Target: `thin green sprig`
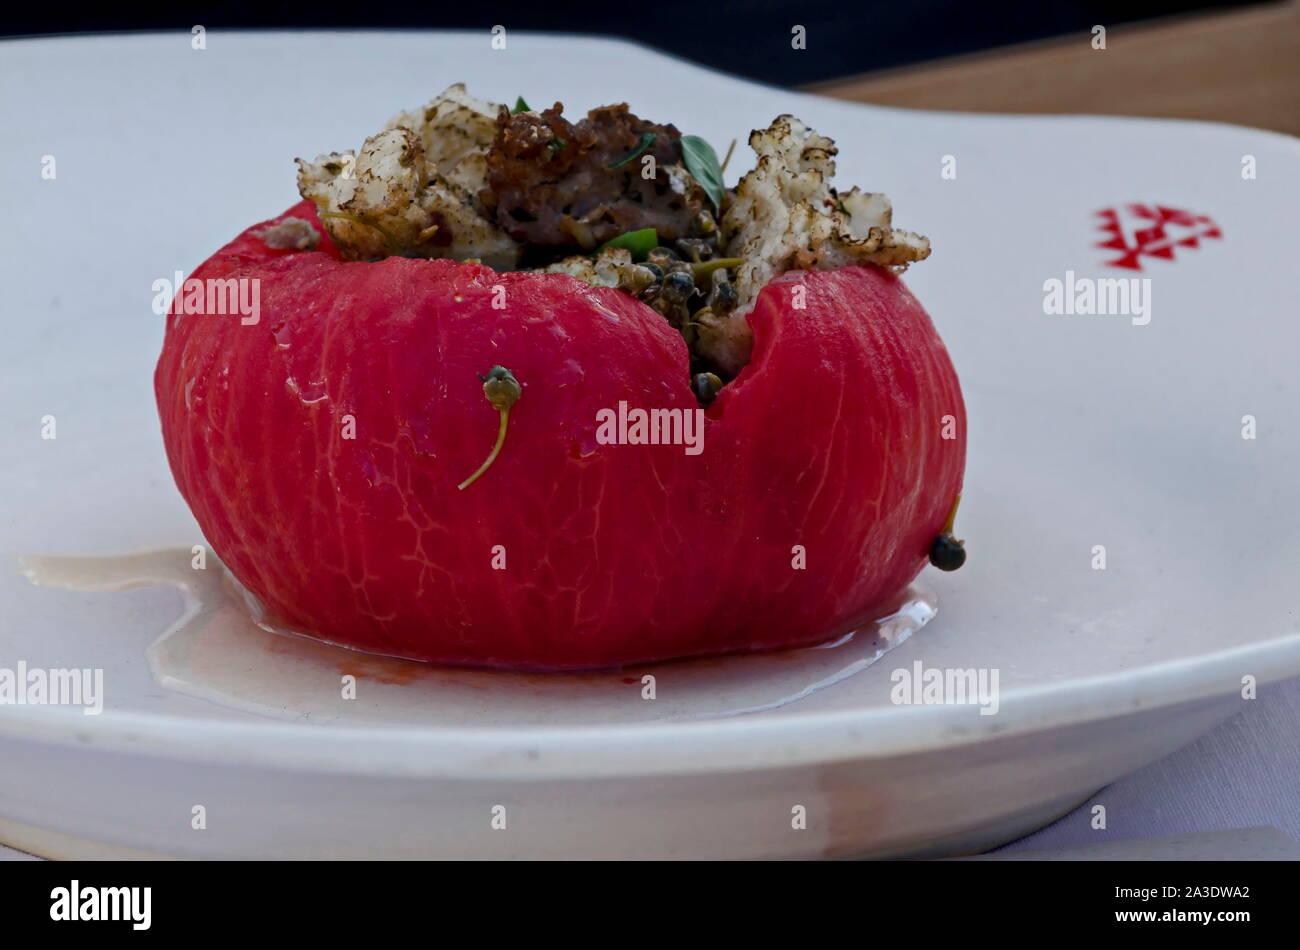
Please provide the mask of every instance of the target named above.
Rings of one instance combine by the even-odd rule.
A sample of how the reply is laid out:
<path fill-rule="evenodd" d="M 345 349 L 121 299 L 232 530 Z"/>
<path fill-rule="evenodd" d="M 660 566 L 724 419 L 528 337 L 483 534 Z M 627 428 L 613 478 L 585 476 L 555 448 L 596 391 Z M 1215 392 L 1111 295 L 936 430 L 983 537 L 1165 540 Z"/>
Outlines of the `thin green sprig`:
<path fill-rule="evenodd" d="M 458 486 L 458 490 L 463 490 L 477 480 L 494 462 L 500 453 L 505 441 L 508 425 L 510 409 L 520 398 L 522 390 L 518 381 L 507 368 L 498 365 L 492 367 L 488 374 L 482 375 L 484 395 L 500 414 L 497 439 L 492 450 L 478 469 Z"/>

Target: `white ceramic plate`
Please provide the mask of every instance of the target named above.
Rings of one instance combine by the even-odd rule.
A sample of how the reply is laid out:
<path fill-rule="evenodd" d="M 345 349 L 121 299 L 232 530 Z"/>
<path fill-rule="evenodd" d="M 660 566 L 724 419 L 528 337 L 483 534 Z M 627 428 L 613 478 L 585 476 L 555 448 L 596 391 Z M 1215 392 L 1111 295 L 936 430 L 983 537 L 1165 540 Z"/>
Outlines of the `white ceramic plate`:
<path fill-rule="evenodd" d="M 1263 683 L 1299 673 L 1300 438 L 1295 225 L 1300 209 L 1300 147 L 1289 137 L 1219 125 L 1144 120 L 927 114 L 845 104 L 736 81 L 622 42 L 510 34 L 506 51 L 491 50 L 487 33 L 209 34 L 203 51 L 181 33 L 7 42 L 0 46 L 0 143 L 9 225 L 0 234 L 4 345 L 0 346 L 0 553 L 16 570 L 0 572 L 0 666 L 103 668 L 107 705 L 98 717 L 64 706 L 0 706 L 0 839 L 47 855 L 739 857 L 948 853 L 984 848 L 1040 825 L 1111 780 L 1188 742 L 1240 708 L 1243 676 Z M 192 267 L 239 230 L 295 201 L 291 158 L 358 143 L 399 108 L 417 105 L 459 79 L 488 99 L 564 102 L 571 111 L 618 100 L 722 144 L 788 110 L 840 142 L 839 181 L 889 193 L 899 225 L 932 236 L 936 253 L 906 277 L 946 338 L 968 397 L 971 451 L 960 525 L 972 557 L 960 573 L 921 577 L 941 602 L 939 617 L 879 663 L 808 692 L 866 657 L 863 647 L 658 668 L 654 702 L 623 673 L 547 678 L 399 671 L 214 621 L 196 648 L 147 650 L 185 603 L 170 587 L 93 594 L 29 585 L 12 558 L 41 551 L 97 555 L 202 543 L 165 467 L 150 386 L 162 323 L 151 311 L 152 281 Z M 919 662 L 927 669 L 996 669 L 1001 687 L 996 716 L 971 705 L 894 705 L 891 674 Z M 1044 281 L 1077 277 L 1150 278 L 1150 318 L 1044 314 Z M 1105 265 L 1124 252 L 1094 246 L 1113 236 L 1145 251 L 1135 272 Z M 1144 235 L 1130 203 L 1185 211 Z M 358 701 L 324 701 L 347 665 L 360 675 Z M 1097 231 L 1103 208 L 1119 208 L 1119 231 Z M 45 415 L 56 417 L 57 439 L 41 438 Z M 47 154 L 58 177 L 41 178 Z"/>

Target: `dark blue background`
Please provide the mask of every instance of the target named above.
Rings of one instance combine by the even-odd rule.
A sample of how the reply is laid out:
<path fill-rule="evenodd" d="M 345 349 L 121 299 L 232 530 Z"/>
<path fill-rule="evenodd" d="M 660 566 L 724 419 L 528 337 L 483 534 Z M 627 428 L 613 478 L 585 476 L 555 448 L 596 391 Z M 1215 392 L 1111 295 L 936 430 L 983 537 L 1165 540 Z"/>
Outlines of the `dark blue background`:
<path fill-rule="evenodd" d="M 1070 33 L 1086 36 L 1091 27 L 1240 4 L 1199 0 L 1023 0 L 976 2 L 965 0 L 756 0 L 745 4 L 701 0 L 595 0 L 580 4 L 550 4 L 543 1 L 478 3 L 471 0 L 431 0 L 413 7 L 355 0 L 284 3 L 267 2 L 201 3 L 127 9 L 117 4 L 38 2 L 10 3 L 0 21 L 0 34 L 12 35 L 143 29 L 237 28 L 396 27 L 489 29 L 496 23 L 509 29 L 604 33 L 625 36 L 725 71 L 783 85 L 806 83 Z M 789 44 L 794 23 L 807 27 L 808 50 L 795 52 Z"/>

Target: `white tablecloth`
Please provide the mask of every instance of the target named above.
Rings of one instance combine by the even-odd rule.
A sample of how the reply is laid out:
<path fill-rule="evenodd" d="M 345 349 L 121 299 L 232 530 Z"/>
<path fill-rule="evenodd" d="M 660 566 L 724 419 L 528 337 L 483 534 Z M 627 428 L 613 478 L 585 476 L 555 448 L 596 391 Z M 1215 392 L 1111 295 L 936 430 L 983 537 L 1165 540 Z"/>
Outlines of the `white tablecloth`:
<path fill-rule="evenodd" d="M 1003 848 L 1002 852 L 1061 848 L 1107 841 L 1271 825 L 1300 843 L 1300 678 L 1260 688 L 1257 700 L 1240 713 L 1193 744 L 1101 790 L 1091 800 L 1057 822 Z M 1103 831 L 1091 829 L 1092 807 L 1098 803 L 1106 807 L 1107 826 Z"/>

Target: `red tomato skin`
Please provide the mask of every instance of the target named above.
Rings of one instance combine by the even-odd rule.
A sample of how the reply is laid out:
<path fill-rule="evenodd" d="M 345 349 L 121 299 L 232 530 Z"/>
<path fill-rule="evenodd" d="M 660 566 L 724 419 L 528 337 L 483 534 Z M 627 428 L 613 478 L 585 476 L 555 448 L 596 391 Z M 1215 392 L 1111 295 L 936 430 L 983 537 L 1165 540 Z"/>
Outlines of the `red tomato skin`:
<path fill-rule="evenodd" d="M 749 319 L 755 336 L 754 358 L 705 413 L 703 453 L 689 456 L 681 445 L 600 445 L 596 414 L 625 402 L 632 408 L 694 410 L 684 340 L 656 312 L 614 289 L 594 288 L 567 276 L 497 273 L 482 265 L 392 257 L 375 263 L 343 262 L 327 238 L 312 252 L 271 251 L 253 232 L 290 215 L 320 224 L 306 201 L 237 237 L 191 276 L 259 280 L 260 320 L 204 314 L 170 314 L 155 383 L 164 441 L 175 480 L 215 553 L 263 606 L 269 622 L 360 650 L 427 661 L 536 670 L 604 668 L 688 656 L 806 645 L 834 637 L 892 608 L 920 569 L 962 483 L 966 421 L 957 376 L 931 321 L 898 278 L 873 268 L 788 273 L 765 287 Z M 522 384 L 501 454 L 481 478 L 460 492 L 457 485 L 478 468 L 495 441 L 499 416 L 483 395 L 479 374 L 498 364 L 508 367 Z M 948 415 L 957 437 L 941 437 Z"/>

